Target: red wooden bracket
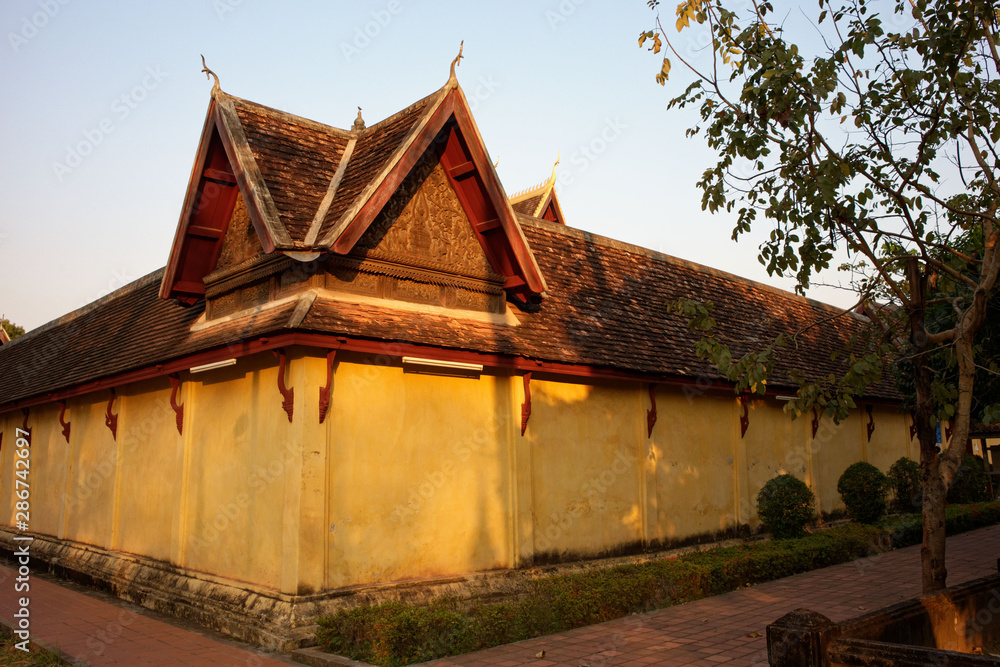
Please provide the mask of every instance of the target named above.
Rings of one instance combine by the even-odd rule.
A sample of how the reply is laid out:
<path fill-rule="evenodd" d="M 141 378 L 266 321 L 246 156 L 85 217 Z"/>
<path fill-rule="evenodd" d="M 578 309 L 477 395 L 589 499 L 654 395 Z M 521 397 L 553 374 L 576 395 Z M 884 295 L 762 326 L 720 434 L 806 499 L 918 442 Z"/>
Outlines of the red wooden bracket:
<path fill-rule="evenodd" d="M 70 441 L 70 423 L 65 420 L 65 416 L 67 405 L 66 401 L 60 400 L 58 403 L 60 407 L 59 422 L 62 427 L 62 433 L 67 443 Z"/>
<path fill-rule="evenodd" d="M 867 419 L 868 417 L 867 428 L 867 439 L 869 443 L 875 430 L 875 424 L 873 416 L 873 405 L 866 405 Z"/>
<path fill-rule="evenodd" d="M 530 386 L 531 372 L 527 372 L 523 376 L 524 393 L 525 399 L 521 407 L 521 436 L 525 434 L 526 429 L 531 413 L 531 403 Z"/>
<path fill-rule="evenodd" d="M 113 439 L 117 440 L 118 415 L 112 413 L 112 409 L 113 403 L 116 397 L 116 393 L 114 388 L 111 388 L 109 400 L 107 405 L 106 416 L 106 426 L 112 431 Z"/>
<path fill-rule="evenodd" d="M 744 437 L 749 425 L 750 420 L 749 417 L 749 396 L 746 394 L 742 394 L 739 398 L 743 411 L 743 413 L 740 419 L 741 429 L 741 438 Z"/>
<path fill-rule="evenodd" d="M 288 419 L 291 424 L 293 416 L 293 408 L 294 388 L 287 388 L 286 381 L 287 356 L 284 349 L 273 350 L 274 355 L 279 359 L 279 367 L 277 381 L 279 391 L 283 398 L 282 407 L 288 415 Z"/>
<path fill-rule="evenodd" d="M 333 367 L 337 351 L 336 349 L 329 351 L 327 357 L 327 373 L 326 386 L 319 389 L 319 423 L 323 423 L 329 409 L 332 389 L 333 375 Z"/>
<path fill-rule="evenodd" d="M 915 412 L 911 411 L 910 413 L 911 419 L 911 424 L 909 428 L 910 436 L 911 441 L 915 437 L 917 433 L 916 416 Z"/>
<path fill-rule="evenodd" d="M 182 434 L 184 406 L 177 403 L 177 396 L 181 383 L 180 379 L 178 374 L 171 374 L 168 376 L 172 389 L 170 399 L 170 404 L 175 413 L 176 423 L 178 433 Z"/>
<path fill-rule="evenodd" d="M 647 437 L 651 437 L 652 432 L 657 420 L 657 413 L 656 394 L 657 384 L 651 383 L 649 386 L 649 393 L 651 405 L 650 409 L 647 410 Z"/>
<path fill-rule="evenodd" d="M 22 412 L 24 417 L 23 425 L 21 430 L 28 433 L 28 438 L 30 443 L 31 430 L 28 426 L 28 420 L 30 412 L 30 408 L 22 408 Z"/>
<path fill-rule="evenodd" d="M 811 424 L 812 430 L 812 437 L 815 438 L 817 434 L 820 422 L 820 416 L 818 411 L 815 407 L 813 410 L 813 419 Z"/>

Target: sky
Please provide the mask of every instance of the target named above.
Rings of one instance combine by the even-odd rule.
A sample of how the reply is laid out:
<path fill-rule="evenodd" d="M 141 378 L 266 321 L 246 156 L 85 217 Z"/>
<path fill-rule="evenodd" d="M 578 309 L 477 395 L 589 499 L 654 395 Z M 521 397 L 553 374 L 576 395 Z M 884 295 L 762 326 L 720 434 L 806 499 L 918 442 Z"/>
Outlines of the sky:
<path fill-rule="evenodd" d="M 201 53 L 227 93 L 342 128 L 350 128 L 360 105 L 369 126 L 444 86 L 461 41 L 466 42 L 458 77 L 508 196 L 548 178 L 559 155 L 557 190 L 567 224 L 791 290 L 793 280 L 769 277 L 757 260 L 757 245 L 769 228 L 732 242 L 733 218 L 702 211 L 697 179 L 716 159 L 701 138 L 685 139 L 694 115 L 665 108 L 688 81 L 677 69 L 665 88 L 653 81 L 661 58 L 637 47 L 638 33 L 652 27 L 654 16 L 643 0 L 513 0 L 501 3 L 436 0 L 354 0 L 350 2 L 235 0 L 178 0 L 168 3 L 66 0 L 3 0 L 0 15 L 0 314 L 29 330 L 84 305 L 166 264 L 210 97 L 211 83 L 201 71 Z M 707 56 L 694 33 L 682 35 L 677 47 L 695 63 Z M 846 292 L 818 286 L 808 296 L 847 307 L 852 300 Z"/>

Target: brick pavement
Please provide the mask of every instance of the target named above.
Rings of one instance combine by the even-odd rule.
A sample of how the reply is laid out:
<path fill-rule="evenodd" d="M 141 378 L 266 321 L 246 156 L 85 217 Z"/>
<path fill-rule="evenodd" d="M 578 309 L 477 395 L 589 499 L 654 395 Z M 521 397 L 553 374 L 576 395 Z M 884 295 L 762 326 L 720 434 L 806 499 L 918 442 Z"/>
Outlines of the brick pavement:
<path fill-rule="evenodd" d="M 440 667 L 456 665 L 467 667 L 515 667 L 526 664 L 535 667 L 645 667 L 649 665 L 679 666 L 686 665 L 711 666 L 722 664 L 733 666 L 767 665 L 765 626 L 796 608 L 807 607 L 838 622 L 920 594 L 919 545 L 865 559 L 835 566 L 661 610 L 424 664 Z M 1000 547 L 1000 525 L 947 538 L 948 583 L 952 585 L 996 573 Z M 546 652 L 541 660 L 535 656 L 542 651 Z"/>
<path fill-rule="evenodd" d="M 497 667 L 572 667 L 716 665 L 745 666 L 766 664 L 765 626 L 794 608 L 807 607 L 839 621 L 919 594 L 919 547 L 911 547 L 851 563 L 843 564 L 666 609 L 429 663 L 436 666 Z M 184 629 L 176 620 L 154 618 L 149 612 L 99 593 L 82 591 L 72 584 L 58 584 L 34 575 L 31 580 L 32 638 L 60 648 L 66 655 L 91 665 L 212 665 L 218 667 L 268 667 L 290 664 L 283 656 L 263 654 L 210 632 Z M 1000 525 L 948 538 L 949 583 L 956 584 L 996 572 L 1000 546 Z M 10 625 L 16 605 L 12 569 L 0 565 L 0 618 Z M 544 650 L 544 659 L 535 657 Z"/>
<path fill-rule="evenodd" d="M 181 665 L 224 667 L 286 667 L 292 662 L 281 656 L 259 652 L 254 648 L 231 641 L 210 631 L 184 629 L 176 620 L 158 620 L 153 613 L 102 593 L 86 590 L 67 582 L 55 583 L 47 578 L 32 574 L 30 579 L 29 604 L 31 638 L 48 648 L 60 650 L 70 661 L 97 667 L 107 665 L 138 667 Z M 16 571 L 0 564 L 0 621 L 11 627 L 18 599 L 26 593 L 14 592 Z"/>

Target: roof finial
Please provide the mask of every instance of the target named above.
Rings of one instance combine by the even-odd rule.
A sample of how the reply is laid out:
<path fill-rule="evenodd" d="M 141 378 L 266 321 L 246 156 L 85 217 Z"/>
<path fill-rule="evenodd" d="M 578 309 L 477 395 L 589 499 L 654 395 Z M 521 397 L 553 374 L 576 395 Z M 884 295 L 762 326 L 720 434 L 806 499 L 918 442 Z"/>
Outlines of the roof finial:
<path fill-rule="evenodd" d="M 458 54 L 451 64 L 449 81 L 453 81 L 457 82 L 456 71 L 456 67 L 460 64 L 460 60 L 464 57 L 462 53 L 464 46 L 464 40 L 462 40 L 460 44 L 460 49 Z"/>
<path fill-rule="evenodd" d="M 214 79 L 214 84 L 212 90 L 213 97 L 216 93 L 221 91 L 221 88 L 219 78 L 213 71 L 208 68 L 205 59 L 204 55 L 201 55 L 203 65 L 203 69 L 201 71 L 206 73 L 206 79 L 208 79 L 210 74 Z"/>
<path fill-rule="evenodd" d="M 356 131 L 364 130 L 366 128 L 366 124 L 362 117 L 362 110 L 360 106 L 358 108 L 358 115 L 353 124 L 352 129 Z"/>
<path fill-rule="evenodd" d="M 561 149 L 557 155 L 557 159 L 553 166 L 552 174 L 550 178 L 550 183 L 554 184 L 556 181 L 556 168 L 560 162 L 561 158 Z"/>

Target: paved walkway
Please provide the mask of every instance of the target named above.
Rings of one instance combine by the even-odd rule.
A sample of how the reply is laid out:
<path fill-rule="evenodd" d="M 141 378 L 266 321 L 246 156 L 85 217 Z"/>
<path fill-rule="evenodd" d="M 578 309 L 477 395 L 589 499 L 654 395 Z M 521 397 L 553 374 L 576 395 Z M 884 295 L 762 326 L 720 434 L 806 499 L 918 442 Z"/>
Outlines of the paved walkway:
<path fill-rule="evenodd" d="M 108 665 L 136 667 L 183 665 L 222 667 L 287 667 L 292 662 L 281 656 L 257 652 L 254 648 L 231 641 L 216 633 L 195 628 L 185 629 L 180 621 L 174 619 L 160 620 L 161 616 L 107 595 L 59 580 L 59 584 L 32 573 L 29 593 L 18 593 L 14 590 L 16 571 L 0 564 L 0 619 L 5 625 L 12 626 L 19 596 L 28 595 L 31 638 L 48 648 L 60 650 L 69 660 L 94 667 Z"/>
<path fill-rule="evenodd" d="M 460 665 L 467 667 L 514 667 L 525 664 L 534 667 L 607 667 L 613 665 L 628 667 L 700 665 L 767 666 L 765 626 L 792 610 L 803 607 L 817 611 L 838 622 L 920 594 L 919 545 L 811 572 L 674 607 L 430 663 L 435 666 Z M 996 573 L 1000 547 L 1000 525 L 950 537 L 947 541 L 948 582 L 952 585 Z M 535 657 L 544 650 L 543 659 Z"/>
<path fill-rule="evenodd" d="M 838 621 L 920 594 L 919 546 L 909 548 L 768 583 L 679 606 L 430 663 L 437 666 L 448 665 L 514 667 L 520 665 L 582 667 L 669 665 L 766 665 L 765 626 L 795 608 L 808 607 Z M 211 665 L 215 667 L 270 667 L 290 664 L 284 657 L 260 653 L 208 631 L 182 628 L 182 622 L 161 617 L 103 594 L 85 590 L 70 583 L 57 583 L 32 575 L 30 597 L 32 638 L 59 648 L 70 657 L 90 665 Z M 949 583 L 956 584 L 996 572 L 1000 546 L 1000 525 L 948 538 Z M 16 605 L 13 570 L 0 565 L 0 620 L 10 625 Z"/>

